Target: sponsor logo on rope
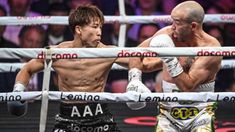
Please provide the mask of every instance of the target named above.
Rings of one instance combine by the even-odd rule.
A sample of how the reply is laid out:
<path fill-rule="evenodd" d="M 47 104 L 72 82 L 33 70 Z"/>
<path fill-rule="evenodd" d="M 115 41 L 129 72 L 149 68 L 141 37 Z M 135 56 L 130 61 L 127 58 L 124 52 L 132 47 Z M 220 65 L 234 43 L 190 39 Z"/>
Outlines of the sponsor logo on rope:
<path fill-rule="evenodd" d="M 165 17 L 159 17 L 153 18 L 153 22 L 162 22 L 171 23 L 172 21 L 171 17 L 167 17 L 169 16 Z"/>
<path fill-rule="evenodd" d="M 194 107 L 174 107 L 172 108 L 170 113 L 173 118 L 180 120 L 185 120 L 190 119 L 196 116 L 199 112 L 198 108 Z"/>
<path fill-rule="evenodd" d="M 163 97 L 165 96 L 162 97 L 156 96 L 150 97 L 152 96 L 148 96 L 145 98 L 142 97 L 140 93 L 139 98 L 139 102 L 178 102 L 178 97 Z"/>
<path fill-rule="evenodd" d="M 230 97 L 226 96 L 222 99 L 222 101 L 227 102 L 235 102 L 235 97 L 234 96 Z"/>
<path fill-rule="evenodd" d="M 0 101 L 21 101 L 22 97 L 19 95 L 11 95 L 5 94 L 4 96 L 0 96 Z"/>
<path fill-rule="evenodd" d="M 55 59 L 77 59 L 79 55 L 75 53 L 72 54 L 68 53 L 62 53 L 60 54 L 52 54 L 52 58 Z M 38 59 L 42 59 L 46 58 L 46 54 L 44 52 L 40 52 L 42 53 L 39 53 L 37 57 Z"/>
<path fill-rule="evenodd" d="M 118 53 L 118 57 L 157 57 L 158 55 L 158 53 L 154 52 L 143 52 L 129 51 L 122 50 L 122 51 Z"/>
<path fill-rule="evenodd" d="M 50 16 L 17 16 L 17 19 L 20 20 L 29 20 L 42 19 L 49 19 L 52 17 Z M 31 25 L 31 24 L 30 23 L 30 25 Z"/>
<path fill-rule="evenodd" d="M 198 56 L 235 56 L 235 51 L 212 51 L 202 50 L 198 52 L 197 55 Z"/>
<path fill-rule="evenodd" d="M 226 20 L 227 21 L 232 20 L 230 21 L 235 20 L 235 15 L 223 15 L 219 18 L 222 20 Z"/>
<path fill-rule="evenodd" d="M 100 101 L 100 96 L 98 95 L 87 95 L 86 93 L 84 94 L 67 94 L 65 95 L 62 91 L 61 93 L 61 97 L 60 95 L 61 100 L 69 100 L 84 101 Z"/>

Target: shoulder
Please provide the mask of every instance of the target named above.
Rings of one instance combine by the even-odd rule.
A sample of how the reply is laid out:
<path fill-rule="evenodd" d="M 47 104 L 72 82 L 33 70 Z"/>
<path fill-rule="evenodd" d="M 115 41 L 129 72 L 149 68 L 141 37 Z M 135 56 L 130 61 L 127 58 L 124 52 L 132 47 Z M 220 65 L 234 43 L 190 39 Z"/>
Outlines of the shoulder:
<path fill-rule="evenodd" d="M 163 28 L 156 32 L 154 35 L 155 36 L 162 34 L 169 34 L 167 35 L 172 36 L 172 33 L 171 26 L 167 26 Z"/>
<path fill-rule="evenodd" d="M 209 68 L 214 67 L 216 67 L 216 65 L 218 69 L 219 68 L 221 61 L 223 57 L 219 56 L 204 56 L 202 57 L 198 57 L 198 59 L 201 65 Z M 205 38 L 204 45 L 202 46 L 209 47 L 221 47 L 221 46 L 218 40 L 214 37 L 206 33 Z M 202 54 L 204 53 L 202 52 L 201 52 Z"/>
<path fill-rule="evenodd" d="M 206 33 L 205 38 L 206 38 L 206 42 L 205 42 L 207 45 L 207 47 L 221 47 L 221 45 L 219 41 L 214 37 Z"/>
<path fill-rule="evenodd" d="M 67 48 L 71 47 L 72 41 L 66 41 L 62 42 L 55 46 L 52 47 L 56 48 Z"/>
<path fill-rule="evenodd" d="M 109 45 L 103 44 L 101 41 L 97 46 L 97 48 L 113 48 L 118 46 L 113 45 Z"/>

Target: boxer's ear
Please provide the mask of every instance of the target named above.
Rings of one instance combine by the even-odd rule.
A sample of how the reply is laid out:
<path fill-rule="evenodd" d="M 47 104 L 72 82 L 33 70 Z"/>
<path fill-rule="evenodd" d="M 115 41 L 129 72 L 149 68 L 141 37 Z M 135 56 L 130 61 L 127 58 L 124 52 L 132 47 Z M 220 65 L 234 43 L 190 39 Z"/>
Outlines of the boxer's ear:
<path fill-rule="evenodd" d="M 75 32 L 79 35 L 81 35 L 81 27 L 79 26 L 75 26 Z"/>
<path fill-rule="evenodd" d="M 198 25 L 198 23 L 194 22 L 192 22 L 191 25 L 193 31 L 195 31 Z"/>

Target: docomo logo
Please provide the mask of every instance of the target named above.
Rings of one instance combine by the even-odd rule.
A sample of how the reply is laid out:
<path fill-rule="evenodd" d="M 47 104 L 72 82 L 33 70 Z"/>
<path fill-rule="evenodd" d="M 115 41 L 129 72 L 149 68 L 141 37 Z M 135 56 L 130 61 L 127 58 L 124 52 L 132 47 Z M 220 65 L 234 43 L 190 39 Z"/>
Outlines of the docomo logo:
<path fill-rule="evenodd" d="M 222 20 L 235 20 L 235 15 L 223 15 L 219 18 Z"/>
<path fill-rule="evenodd" d="M 122 50 L 122 51 L 118 53 L 118 57 L 157 57 L 158 55 L 158 53 L 154 52 L 134 52 Z"/>
<path fill-rule="evenodd" d="M 154 18 L 153 21 L 156 22 L 164 22 L 168 23 L 172 22 L 172 19 L 169 17 L 156 17 L 158 18 Z"/>
<path fill-rule="evenodd" d="M 68 53 L 64 53 L 62 54 L 52 54 L 52 59 L 77 59 L 78 58 L 78 54 L 73 53 L 73 54 Z M 40 54 L 39 53 L 37 57 L 38 59 L 42 59 L 46 58 L 46 53 L 42 52 Z"/>
<path fill-rule="evenodd" d="M 206 51 L 202 50 L 198 52 L 197 55 L 198 56 L 235 56 L 235 51 Z"/>
<path fill-rule="evenodd" d="M 17 19 L 20 20 L 28 20 L 41 19 L 49 19 L 52 17 L 50 16 L 28 16 L 30 17 L 22 16 L 17 16 Z"/>
<path fill-rule="evenodd" d="M 109 131 L 109 125 L 107 125 L 107 124 L 103 126 L 91 127 L 92 126 L 88 127 L 90 126 L 86 127 L 73 126 L 73 123 L 72 125 L 67 128 L 70 128 L 71 131 L 78 132 L 104 132 Z"/>

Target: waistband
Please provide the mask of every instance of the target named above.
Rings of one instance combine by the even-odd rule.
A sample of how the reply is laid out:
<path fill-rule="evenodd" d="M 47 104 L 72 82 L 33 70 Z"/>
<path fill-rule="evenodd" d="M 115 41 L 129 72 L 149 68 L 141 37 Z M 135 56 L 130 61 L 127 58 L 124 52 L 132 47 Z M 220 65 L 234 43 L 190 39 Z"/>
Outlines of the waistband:
<path fill-rule="evenodd" d="M 195 92 L 214 92 L 215 82 L 214 80 L 213 82 L 211 82 L 199 85 L 198 88 L 195 89 Z M 162 83 L 163 91 L 166 92 L 173 92 L 175 89 L 176 93 L 178 91 L 179 93 L 180 89 L 175 85 L 177 84 L 170 83 L 166 81 L 163 80 Z"/>
<path fill-rule="evenodd" d="M 74 119 L 91 118 L 98 117 L 105 114 L 109 112 L 108 108 L 106 103 L 65 103 L 61 102 L 60 105 L 60 111 L 59 113 L 61 117 L 69 119 Z"/>

